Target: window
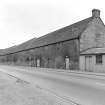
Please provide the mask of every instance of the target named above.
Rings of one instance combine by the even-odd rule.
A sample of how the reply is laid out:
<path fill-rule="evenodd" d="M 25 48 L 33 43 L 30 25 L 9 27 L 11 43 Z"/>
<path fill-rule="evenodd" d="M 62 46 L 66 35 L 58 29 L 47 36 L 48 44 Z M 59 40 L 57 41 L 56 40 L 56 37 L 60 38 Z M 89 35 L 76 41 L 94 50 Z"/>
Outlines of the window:
<path fill-rule="evenodd" d="M 102 55 L 96 55 L 96 64 L 102 64 Z"/>

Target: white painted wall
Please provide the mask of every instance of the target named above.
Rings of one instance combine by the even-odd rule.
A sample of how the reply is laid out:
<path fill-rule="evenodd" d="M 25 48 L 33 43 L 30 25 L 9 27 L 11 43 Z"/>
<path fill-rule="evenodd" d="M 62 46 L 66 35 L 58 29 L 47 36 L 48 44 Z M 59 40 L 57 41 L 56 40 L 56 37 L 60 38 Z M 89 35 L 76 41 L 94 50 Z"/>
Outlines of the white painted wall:
<path fill-rule="evenodd" d="M 80 67 L 79 66 L 80 70 L 85 71 L 85 57 L 84 56 L 80 56 L 79 61 L 80 65 L 79 63 Z"/>
<path fill-rule="evenodd" d="M 87 71 L 100 72 L 105 72 L 105 55 L 102 56 L 103 62 L 102 64 L 96 64 L 96 56 L 94 55 L 92 55 L 91 65 L 90 65 L 92 70 L 86 70 L 86 61 L 85 63 L 86 59 L 85 61 L 85 55 L 81 56 L 80 57 L 80 70 L 83 71 Z"/>
<path fill-rule="evenodd" d="M 101 64 L 96 64 L 95 60 L 96 62 L 96 57 L 94 57 L 94 62 L 93 67 L 94 65 L 94 71 L 99 72 L 105 72 L 105 55 L 102 56 L 103 63 Z"/>

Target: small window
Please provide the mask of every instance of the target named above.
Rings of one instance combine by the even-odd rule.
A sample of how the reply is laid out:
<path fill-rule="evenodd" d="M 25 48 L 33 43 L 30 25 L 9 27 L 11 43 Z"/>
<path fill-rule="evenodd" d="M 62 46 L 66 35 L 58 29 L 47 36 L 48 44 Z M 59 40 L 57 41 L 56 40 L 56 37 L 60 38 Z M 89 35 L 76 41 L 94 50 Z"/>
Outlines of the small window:
<path fill-rule="evenodd" d="M 102 64 L 102 55 L 96 55 L 96 64 Z"/>

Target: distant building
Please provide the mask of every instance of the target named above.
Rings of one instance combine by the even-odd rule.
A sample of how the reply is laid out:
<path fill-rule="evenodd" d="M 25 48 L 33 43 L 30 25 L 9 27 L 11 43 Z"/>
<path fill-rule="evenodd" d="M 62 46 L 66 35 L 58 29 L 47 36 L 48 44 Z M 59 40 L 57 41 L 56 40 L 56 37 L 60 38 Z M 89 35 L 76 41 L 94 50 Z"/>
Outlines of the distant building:
<path fill-rule="evenodd" d="M 33 39 L 15 47 L 13 47 L 6 49 L 0 51 L 0 61 L 4 63 L 8 63 L 11 64 L 11 63 L 19 65 L 25 65 L 39 67 L 51 68 L 70 69 L 74 70 L 91 71 L 103 72 L 105 68 L 105 26 L 100 17 L 100 10 L 96 9 L 93 9 L 92 12 L 92 16 L 88 18 L 83 20 L 76 23 L 63 28 L 48 34 L 36 39 Z"/>

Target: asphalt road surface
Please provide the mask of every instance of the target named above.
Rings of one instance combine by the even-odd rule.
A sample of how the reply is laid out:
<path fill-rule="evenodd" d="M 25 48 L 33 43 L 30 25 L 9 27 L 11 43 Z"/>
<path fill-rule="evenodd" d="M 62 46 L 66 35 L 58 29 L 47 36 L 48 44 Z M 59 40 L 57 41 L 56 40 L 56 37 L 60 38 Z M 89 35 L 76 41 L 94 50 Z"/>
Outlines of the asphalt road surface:
<path fill-rule="evenodd" d="M 0 73 L 0 105 L 73 105 L 69 103 L 68 103 L 51 93 L 42 89 L 36 85 L 33 85 L 28 82 L 22 80 L 18 78 L 13 77 L 5 73 L 1 72 Z"/>
<path fill-rule="evenodd" d="M 7 73 L 15 77 L 21 78 L 21 79 L 30 83 L 38 86 L 44 90 L 48 91 L 54 94 L 58 97 L 59 97 L 63 100 L 67 101 L 74 104 L 75 105 L 105 105 L 105 79 L 104 75 L 98 77 L 94 75 L 78 74 L 67 72 L 62 72 L 54 70 L 55 71 L 48 71 L 48 69 L 33 68 L 19 67 L 1 66 L 0 67 L 0 71 Z"/>

